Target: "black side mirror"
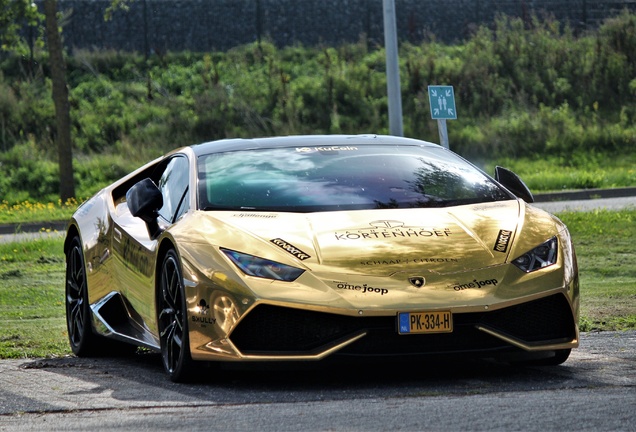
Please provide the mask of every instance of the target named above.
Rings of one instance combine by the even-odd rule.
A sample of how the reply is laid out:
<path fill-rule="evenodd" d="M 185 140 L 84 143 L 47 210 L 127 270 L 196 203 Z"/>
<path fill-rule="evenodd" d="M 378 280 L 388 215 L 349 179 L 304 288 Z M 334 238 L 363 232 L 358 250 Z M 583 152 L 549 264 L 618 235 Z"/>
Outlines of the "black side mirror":
<path fill-rule="evenodd" d="M 505 168 L 496 165 L 495 172 L 495 179 L 515 195 L 528 203 L 533 203 L 534 201 L 533 195 L 527 186 L 517 174 Z"/>
<path fill-rule="evenodd" d="M 152 238 L 156 237 L 160 231 L 157 220 L 158 215 L 158 211 L 163 205 L 163 197 L 159 189 L 150 178 L 146 178 L 132 186 L 126 193 L 126 198 L 129 210 L 134 217 L 138 217 L 146 223 L 149 234 Z"/>

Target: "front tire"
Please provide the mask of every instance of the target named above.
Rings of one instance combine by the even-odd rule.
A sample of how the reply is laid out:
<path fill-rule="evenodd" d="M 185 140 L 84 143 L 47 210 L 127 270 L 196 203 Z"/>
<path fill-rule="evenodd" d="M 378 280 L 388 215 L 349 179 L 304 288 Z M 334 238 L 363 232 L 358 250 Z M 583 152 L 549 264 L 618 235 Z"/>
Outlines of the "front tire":
<path fill-rule="evenodd" d="M 194 368 L 190 353 L 186 306 L 183 279 L 177 255 L 174 249 L 170 249 L 164 257 L 159 274 L 158 301 L 157 300 L 158 327 L 160 339 L 161 352 L 164 368 L 173 382 L 181 382 L 186 381 L 193 376 Z"/>

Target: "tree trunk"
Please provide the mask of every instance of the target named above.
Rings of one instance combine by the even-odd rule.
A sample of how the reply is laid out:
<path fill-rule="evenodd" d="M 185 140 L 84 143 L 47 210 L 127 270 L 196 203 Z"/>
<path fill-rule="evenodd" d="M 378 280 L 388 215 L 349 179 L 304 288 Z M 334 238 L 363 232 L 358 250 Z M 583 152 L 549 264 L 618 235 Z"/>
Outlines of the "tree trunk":
<path fill-rule="evenodd" d="M 63 48 L 57 20 L 57 0 L 44 0 L 44 6 L 47 42 L 52 82 L 52 95 L 55 107 L 57 133 L 56 138 L 58 149 L 60 188 L 60 197 L 63 203 L 69 199 L 75 197 L 75 190 L 72 160 L 72 149 L 70 117 L 70 108 L 66 76 L 66 67 L 63 55 Z"/>

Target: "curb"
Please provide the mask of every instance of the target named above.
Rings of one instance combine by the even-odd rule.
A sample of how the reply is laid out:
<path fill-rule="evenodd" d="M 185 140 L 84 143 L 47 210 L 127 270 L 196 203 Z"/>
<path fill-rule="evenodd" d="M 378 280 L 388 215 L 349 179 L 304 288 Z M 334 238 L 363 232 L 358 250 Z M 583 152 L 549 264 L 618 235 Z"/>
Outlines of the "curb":
<path fill-rule="evenodd" d="M 4 224 L 0 224 L 0 235 L 10 235 L 20 233 L 34 233 L 44 231 L 65 231 L 69 221 L 50 221 L 48 222 L 34 222 L 24 223 Z"/>
<path fill-rule="evenodd" d="M 535 202 L 567 201 L 576 200 L 587 200 L 607 198 L 612 198 L 631 197 L 636 196 L 636 187 L 625 187 L 623 188 L 601 189 L 590 189 L 571 191 L 548 193 L 538 194 L 534 194 L 534 198 Z"/>

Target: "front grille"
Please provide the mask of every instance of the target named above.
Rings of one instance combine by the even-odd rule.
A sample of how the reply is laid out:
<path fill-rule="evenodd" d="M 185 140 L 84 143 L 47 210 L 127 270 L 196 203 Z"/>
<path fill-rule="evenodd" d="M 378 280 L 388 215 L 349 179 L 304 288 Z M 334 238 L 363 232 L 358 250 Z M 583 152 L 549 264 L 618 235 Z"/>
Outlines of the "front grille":
<path fill-rule="evenodd" d="M 482 318 L 481 323 L 495 329 L 527 342 L 533 342 L 566 339 L 572 340 L 575 336 L 575 326 L 573 316 L 566 298 L 561 293 L 526 303 L 484 314 Z"/>
<path fill-rule="evenodd" d="M 277 355 L 310 354 L 321 351 L 341 338 L 350 337 L 360 331 L 367 331 L 366 336 L 340 350 L 338 354 L 372 355 L 439 354 L 497 350 L 509 348 L 508 344 L 477 329 L 476 325 L 485 325 L 492 329 L 528 342 L 564 339 L 571 340 L 575 334 L 573 317 L 566 299 L 561 294 L 491 312 L 454 314 L 454 328 L 452 333 L 417 335 L 398 335 L 395 316 L 381 317 L 365 317 L 347 316 L 268 305 L 260 305 L 254 308 L 231 334 L 230 339 L 243 354 L 270 354 Z"/>
<path fill-rule="evenodd" d="M 394 317 L 367 318 L 361 319 L 354 317 L 267 305 L 259 305 L 247 316 L 231 334 L 230 339 L 243 353 L 258 352 L 278 352 L 282 353 L 301 352 L 310 352 L 334 341 L 363 329 L 389 325 L 394 326 Z"/>

